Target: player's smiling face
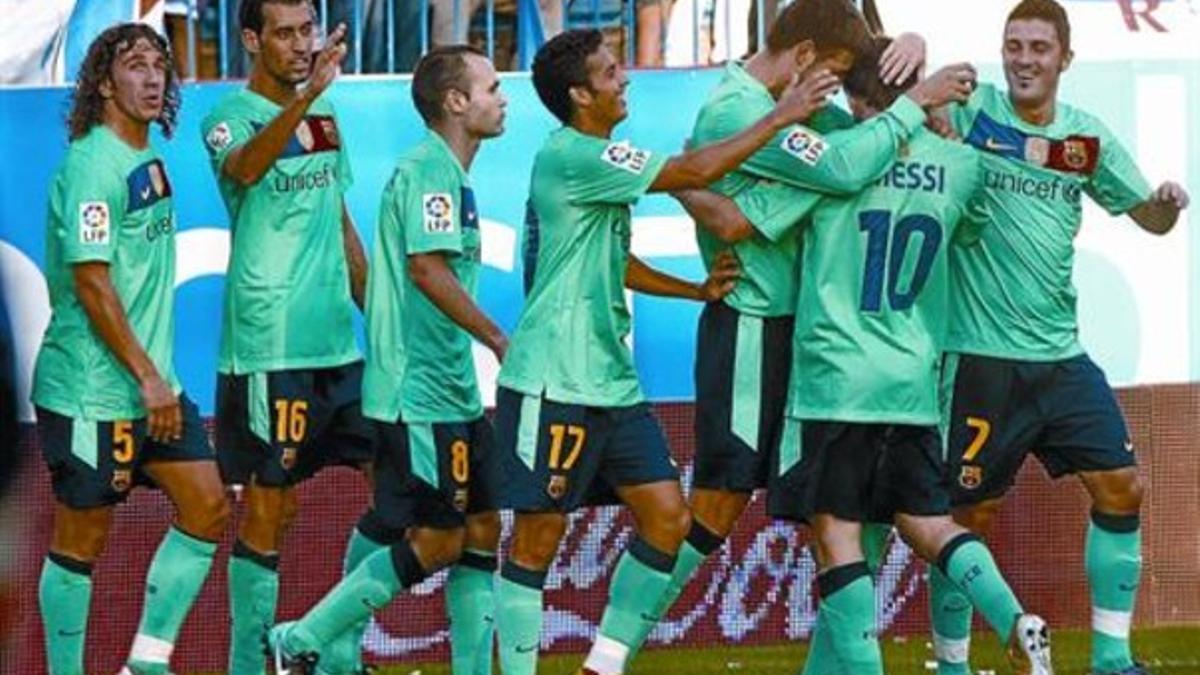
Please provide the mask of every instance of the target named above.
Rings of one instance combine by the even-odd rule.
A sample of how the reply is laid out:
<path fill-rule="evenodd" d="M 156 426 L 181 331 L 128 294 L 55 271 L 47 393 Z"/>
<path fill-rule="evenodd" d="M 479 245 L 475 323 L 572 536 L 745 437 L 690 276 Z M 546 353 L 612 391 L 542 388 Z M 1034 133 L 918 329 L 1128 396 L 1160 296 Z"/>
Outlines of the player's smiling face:
<path fill-rule="evenodd" d="M 471 134 L 481 138 L 491 138 L 501 135 L 504 130 L 507 100 L 500 88 L 501 84 L 491 63 L 484 57 L 472 54 L 467 56 L 467 75 L 470 85 L 465 113 L 467 129 Z"/>
<path fill-rule="evenodd" d="M 149 124 L 161 116 L 164 107 L 167 79 L 167 62 L 164 54 L 147 39 L 141 38 L 115 58 L 109 80 L 101 85 L 101 93 L 115 109 L 117 113 L 143 124 Z"/>
<path fill-rule="evenodd" d="M 628 116 L 625 92 L 628 86 L 628 78 L 624 69 L 606 45 L 587 57 L 588 87 L 590 95 L 589 114 L 594 120 L 603 121 L 614 127 Z"/>
<path fill-rule="evenodd" d="M 1002 52 L 1005 74 L 1011 97 L 1016 103 L 1032 106 L 1044 104 L 1053 100 L 1056 95 L 1059 78 L 1069 65 L 1071 54 L 1065 50 L 1052 23 L 1039 19 L 1017 19 L 1007 23 Z"/>
<path fill-rule="evenodd" d="M 261 34 L 257 35 L 244 30 L 243 40 L 248 51 L 256 57 L 256 66 L 261 67 L 276 80 L 292 85 L 297 85 L 308 79 L 311 70 L 315 38 L 315 27 L 312 9 L 308 3 L 293 5 L 277 3 L 265 3 L 262 8 L 264 22 Z"/>

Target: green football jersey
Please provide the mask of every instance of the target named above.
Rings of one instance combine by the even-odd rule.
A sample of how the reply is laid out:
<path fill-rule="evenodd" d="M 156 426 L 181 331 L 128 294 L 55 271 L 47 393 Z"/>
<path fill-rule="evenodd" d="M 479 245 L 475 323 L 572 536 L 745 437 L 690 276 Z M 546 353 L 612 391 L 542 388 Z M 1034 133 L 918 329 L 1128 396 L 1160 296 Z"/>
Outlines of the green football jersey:
<path fill-rule="evenodd" d="M 332 105 L 323 98 L 316 101 L 268 172 L 254 186 L 242 187 L 222 173 L 221 167 L 231 151 L 247 142 L 281 112 L 280 106 L 245 88 L 226 96 L 203 121 L 202 132 L 230 219 L 232 243 L 226 283 L 218 369 L 225 374 L 339 366 L 360 358 L 352 327 L 353 310 L 342 233 L 343 196 L 353 178 Z"/>
<path fill-rule="evenodd" d="M 440 135 L 431 132 L 401 159 L 383 194 L 368 283 L 366 309 L 368 344 L 362 397 L 364 416 L 392 423 L 400 419 L 410 423 L 471 421 L 483 415 L 477 382 L 470 334 L 450 319 L 414 284 L 407 271 L 407 256 L 428 253 L 443 253 L 453 273 L 467 293 L 475 297 L 480 267 L 481 245 L 478 212 L 466 172 Z"/>
<path fill-rule="evenodd" d="M 173 369 L 173 306 L 175 275 L 175 218 L 172 203 L 172 188 L 159 154 L 152 148 L 134 149 L 101 124 L 71 144 L 49 190 L 45 269 L 53 312 L 36 360 L 32 399 L 37 405 L 63 415 L 85 420 L 135 419 L 146 416 L 136 381 L 97 335 L 76 294 L 73 272 L 75 263 L 107 262 L 111 281 L 136 340 L 144 348 L 162 378 L 178 393 L 182 391 Z"/>
<path fill-rule="evenodd" d="M 630 314 L 625 300 L 624 283 L 631 233 L 631 207 L 649 188 L 668 158 L 623 143 L 586 135 L 566 126 L 552 132 L 534 159 L 524 234 L 524 256 L 528 295 L 499 376 L 499 385 L 529 395 L 542 395 L 561 403 L 613 407 L 637 404 L 644 398 L 626 339 L 630 331 Z"/>
<path fill-rule="evenodd" d="M 949 277 L 947 249 L 952 240 L 967 243 L 977 240 L 977 226 L 961 227 L 968 212 L 971 223 L 981 222 L 985 214 L 973 199 L 981 185 L 980 159 L 974 150 L 923 131 L 916 133 L 896 163 L 874 186 L 849 197 L 826 197 L 809 210 L 802 234 L 802 260 L 789 389 L 788 415 L 794 418 L 866 423 L 935 424 L 939 421 L 938 374 L 948 312 Z M 748 214 L 756 208 L 754 200 L 735 199 Z"/>
<path fill-rule="evenodd" d="M 955 285 L 949 344 L 951 350 L 997 357 L 1033 361 L 1061 360 L 1081 353 L 1076 314 L 1076 290 L 1073 283 L 1074 241 L 1082 221 L 1081 195 L 1085 193 L 1111 214 L 1124 213 L 1148 198 L 1152 191 L 1123 146 L 1099 120 L 1070 106 L 1058 103 L 1053 123 L 1039 128 L 1020 119 L 1005 92 L 987 84 L 979 86 L 966 105 L 953 108 L 953 124 L 968 143 L 983 151 L 985 197 L 996 221 L 982 235 L 980 246 L 955 251 L 950 260 Z"/>
<path fill-rule="evenodd" d="M 797 125 L 784 130 L 742 165 L 709 188 L 730 198 L 757 184 L 760 179 L 774 180 L 822 194 L 851 194 L 879 178 L 895 159 L 899 146 L 927 119 L 921 107 L 903 96 L 887 112 L 866 123 L 843 130 L 833 110 L 813 117 L 813 128 Z M 789 316 L 795 309 L 798 238 L 791 222 L 769 216 L 772 206 L 785 213 L 792 211 L 796 192 L 784 191 L 783 203 L 760 205 L 767 217 L 753 222 L 757 234 L 731 246 L 742 269 L 738 285 L 723 301 L 738 311 L 755 316 Z M 705 145 L 726 139 L 746 129 L 771 112 L 777 103 L 765 85 L 750 75 L 740 62 L 727 65 L 724 75 L 700 111 L 692 135 L 692 143 Z M 710 269 L 718 253 L 731 247 L 698 226 L 696 236 L 704 265 Z M 757 198 L 767 200 L 774 192 L 762 191 Z"/>

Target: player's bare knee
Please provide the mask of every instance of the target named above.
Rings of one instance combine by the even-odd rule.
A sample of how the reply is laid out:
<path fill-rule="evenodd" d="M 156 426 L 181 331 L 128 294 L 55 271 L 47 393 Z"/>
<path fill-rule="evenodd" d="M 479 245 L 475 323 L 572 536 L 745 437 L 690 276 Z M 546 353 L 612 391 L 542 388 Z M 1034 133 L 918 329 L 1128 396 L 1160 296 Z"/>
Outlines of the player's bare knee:
<path fill-rule="evenodd" d="M 1082 479 L 1092 496 L 1094 509 L 1102 513 L 1117 515 L 1131 515 L 1139 512 L 1144 497 L 1145 487 L 1135 467 L 1110 471 L 1081 474 Z"/>
<path fill-rule="evenodd" d="M 510 559 L 523 568 L 534 570 L 545 570 L 549 568 L 555 557 L 566 528 L 566 518 L 561 514 L 517 514 Z"/>
<path fill-rule="evenodd" d="M 992 499 L 975 504 L 955 507 L 952 514 L 954 521 L 963 527 L 980 536 L 987 536 L 1002 504 L 1002 499 Z"/>
<path fill-rule="evenodd" d="M 864 558 L 861 543 L 861 524 L 842 520 L 826 515 L 818 515 L 812 520 L 816 534 L 815 541 L 818 551 L 818 559 L 824 562 L 824 568 L 835 567 L 859 561 Z"/>
<path fill-rule="evenodd" d="M 749 498 L 749 494 L 711 490 L 694 490 L 691 504 L 692 520 L 700 523 L 711 532 L 723 538 L 728 537 L 744 510 Z"/>
<path fill-rule="evenodd" d="M 231 509 L 228 500 L 223 492 L 217 491 L 212 493 L 207 493 L 185 505 L 181 505 L 179 516 L 179 522 L 182 529 L 189 534 L 209 541 L 219 539 L 223 534 L 231 516 Z"/>
<path fill-rule="evenodd" d="M 60 505 L 56 513 L 51 546 L 52 551 L 78 561 L 88 563 L 96 561 L 105 549 L 111 524 L 111 510 L 106 508 L 100 509 L 76 510 Z"/>
<path fill-rule="evenodd" d="M 426 572 L 432 573 L 449 566 L 458 561 L 463 552 L 465 537 L 465 528 L 459 527 L 450 529 L 414 528 L 410 533 L 410 544 Z"/>
<path fill-rule="evenodd" d="M 465 547 L 472 550 L 479 551 L 494 552 L 498 549 L 502 526 L 499 512 L 491 511 L 468 516 L 466 520 Z"/>
<path fill-rule="evenodd" d="M 963 532 L 963 528 L 957 524 L 947 516 L 917 516 L 906 514 L 897 514 L 895 520 L 896 528 L 901 537 L 920 558 L 933 563 L 944 546 L 955 536 Z"/>

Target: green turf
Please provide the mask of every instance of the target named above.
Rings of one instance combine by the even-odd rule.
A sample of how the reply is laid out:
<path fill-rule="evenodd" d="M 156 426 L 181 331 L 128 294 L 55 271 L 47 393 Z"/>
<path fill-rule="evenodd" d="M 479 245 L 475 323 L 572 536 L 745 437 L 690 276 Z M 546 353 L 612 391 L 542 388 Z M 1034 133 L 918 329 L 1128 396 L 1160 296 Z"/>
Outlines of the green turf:
<path fill-rule="evenodd" d="M 806 651 L 806 644 L 761 647 L 738 647 L 699 649 L 656 649 L 645 652 L 627 675 L 693 674 L 698 675 L 716 674 L 760 675 L 796 673 Z M 1200 672 L 1200 628 L 1170 628 L 1135 631 L 1134 643 L 1137 651 L 1155 675 L 1194 675 Z M 884 651 L 888 675 L 931 675 L 925 663 L 933 656 L 926 640 L 885 638 Z M 1082 631 L 1059 631 L 1054 634 L 1054 657 L 1057 675 L 1076 675 L 1088 672 L 1089 634 Z M 972 663 L 979 672 L 1009 673 L 995 637 L 976 634 L 972 647 Z M 582 662 L 581 654 L 547 657 L 539 664 L 539 675 L 572 675 Z M 449 667 L 441 663 L 385 667 L 381 672 L 389 675 L 450 675 Z"/>

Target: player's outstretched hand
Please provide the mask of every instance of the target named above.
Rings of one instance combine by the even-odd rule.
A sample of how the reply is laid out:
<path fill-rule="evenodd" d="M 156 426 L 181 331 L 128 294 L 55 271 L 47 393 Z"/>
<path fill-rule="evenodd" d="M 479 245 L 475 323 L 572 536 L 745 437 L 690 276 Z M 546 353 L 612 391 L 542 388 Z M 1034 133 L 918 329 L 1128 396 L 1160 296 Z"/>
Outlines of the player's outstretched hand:
<path fill-rule="evenodd" d="M 914 33 L 903 33 L 893 40 L 882 54 L 879 63 L 881 80 L 887 85 L 897 85 L 904 82 L 915 73 L 922 76 L 926 62 L 926 42 L 921 36 Z"/>
<path fill-rule="evenodd" d="M 348 49 L 344 41 L 347 33 L 347 26 L 343 23 L 339 23 L 337 27 L 329 34 L 322 50 L 316 55 L 310 77 L 304 92 L 313 99 L 321 95 L 337 77 L 340 72 L 340 66 L 347 54 Z"/>
<path fill-rule="evenodd" d="M 1190 203 L 1190 196 L 1184 187 L 1177 183 L 1168 181 L 1159 186 L 1152 195 L 1151 200 L 1166 204 L 1170 204 L 1181 210 L 1186 209 Z"/>
<path fill-rule="evenodd" d="M 740 268 L 736 256 L 728 250 L 724 250 L 717 257 L 707 279 L 702 283 L 700 288 L 702 300 L 706 302 L 719 301 L 732 292 L 740 275 Z"/>
<path fill-rule="evenodd" d="M 158 442 L 169 442 L 181 438 L 183 430 L 182 412 L 178 398 L 167 383 L 157 373 L 140 383 L 140 392 L 143 404 L 147 414 L 147 433 L 150 438 Z"/>
<path fill-rule="evenodd" d="M 829 97 L 840 87 L 840 80 L 827 69 L 822 68 L 814 72 L 810 72 L 802 79 L 795 75 L 779 98 L 774 111 L 781 116 L 783 121 L 788 124 L 802 122 L 826 105 Z"/>
<path fill-rule="evenodd" d="M 488 347 L 496 357 L 499 363 L 503 363 L 509 344 L 507 336 L 501 333 L 489 341 Z"/>
<path fill-rule="evenodd" d="M 906 95 L 927 110 L 940 107 L 952 102 L 965 103 L 976 85 L 976 69 L 969 63 L 957 63 L 942 68 L 909 90 Z"/>

